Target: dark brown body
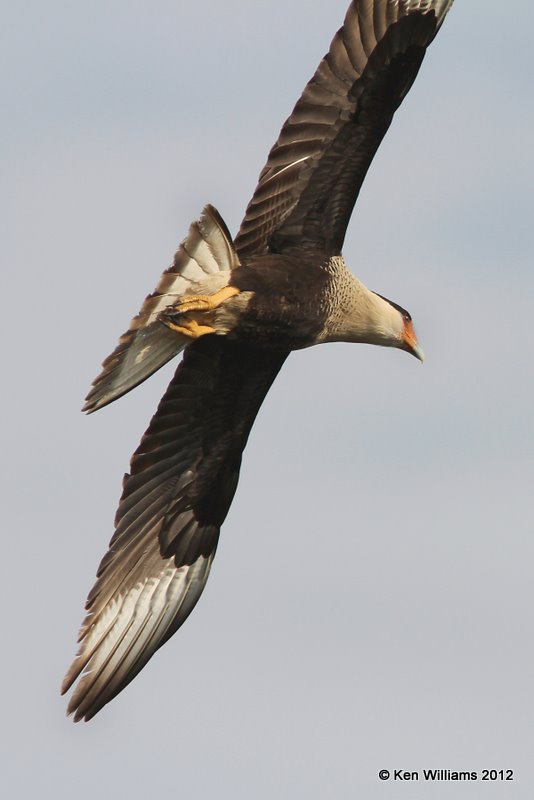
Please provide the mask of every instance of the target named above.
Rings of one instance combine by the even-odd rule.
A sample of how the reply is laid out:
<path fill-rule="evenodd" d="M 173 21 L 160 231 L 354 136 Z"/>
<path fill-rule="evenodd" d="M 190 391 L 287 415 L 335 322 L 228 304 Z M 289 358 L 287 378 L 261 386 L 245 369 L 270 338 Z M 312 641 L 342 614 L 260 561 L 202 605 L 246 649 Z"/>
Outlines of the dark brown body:
<path fill-rule="evenodd" d="M 317 342 L 324 329 L 327 309 L 316 299 L 329 297 L 333 276 L 328 267 L 329 260 L 326 255 L 323 260 L 305 254 L 292 256 L 270 255 L 243 260 L 243 266 L 233 270 L 230 285 L 236 287 L 241 293 L 252 292 L 251 297 L 231 336 L 270 349 L 294 350 L 303 348 Z"/>

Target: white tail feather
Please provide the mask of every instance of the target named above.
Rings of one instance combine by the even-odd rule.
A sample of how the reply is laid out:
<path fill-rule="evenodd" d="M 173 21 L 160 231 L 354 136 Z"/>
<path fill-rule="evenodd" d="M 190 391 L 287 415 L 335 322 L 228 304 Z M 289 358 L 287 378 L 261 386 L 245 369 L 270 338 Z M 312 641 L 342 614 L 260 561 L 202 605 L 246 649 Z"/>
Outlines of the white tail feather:
<path fill-rule="evenodd" d="M 121 337 L 116 349 L 103 363 L 103 369 L 95 381 L 86 399 L 84 410 L 91 412 L 113 401 L 143 381 L 180 352 L 188 342 L 188 338 L 164 326 L 159 320 L 160 314 L 175 304 L 178 298 L 194 291 L 195 285 L 221 272 L 230 273 L 239 263 L 228 229 L 215 208 L 209 205 L 204 208 L 200 219 L 191 224 L 187 237 L 176 252 L 173 265 L 163 273 L 154 292 L 146 298 L 138 315 L 133 318 L 128 329 Z M 220 288 L 219 280 L 213 291 Z"/>

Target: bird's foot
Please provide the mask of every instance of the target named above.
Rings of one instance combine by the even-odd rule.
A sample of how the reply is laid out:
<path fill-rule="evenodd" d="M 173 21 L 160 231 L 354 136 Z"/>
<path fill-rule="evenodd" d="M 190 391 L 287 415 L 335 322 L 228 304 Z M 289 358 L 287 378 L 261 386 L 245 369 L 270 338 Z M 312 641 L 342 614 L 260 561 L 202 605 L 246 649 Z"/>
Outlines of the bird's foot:
<path fill-rule="evenodd" d="M 173 306 L 172 311 L 173 315 L 178 315 L 193 311 L 209 312 L 214 310 L 227 300 L 232 297 L 238 294 L 240 290 L 235 287 L 227 286 L 212 295 L 188 295 L 183 298 Z"/>
<path fill-rule="evenodd" d="M 215 333 L 216 329 L 211 326 L 199 324 L 195 319 L 184 316 L 180 318 L 179 324 L 173 321 L 171 316 L 161 317 L 161 321 L 170 329 L 176 332 L 186 336 L 192 339 L 196 339 L 205 334 Z"/>
<path fill-rule="evenodd" d="M 216 328 L 212 326 L 214 319 L 212 312 L 228 299 L 238 294 L 240 290 L 231 286 L 227 286 L 212 295 L 186 295 L 171 307 L 162 312 L 158 319 L 170 329 L 188 337 L 195 339 L 203 335 L 216 332 Z"/>

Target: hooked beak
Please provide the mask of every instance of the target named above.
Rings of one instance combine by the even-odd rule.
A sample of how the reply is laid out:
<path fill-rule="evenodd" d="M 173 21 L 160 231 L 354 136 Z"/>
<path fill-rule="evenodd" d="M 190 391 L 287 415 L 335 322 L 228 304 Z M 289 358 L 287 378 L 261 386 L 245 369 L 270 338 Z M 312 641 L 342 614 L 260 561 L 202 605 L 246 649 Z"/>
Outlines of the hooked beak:
<path fill-rule="evenodd" d="M 412 320 L 405 320 L 403 336 L 403 349 L 410 353 L 420 360 L 422 364 L 424 361 L 424 353 L 422 349 L 419 345 L 417 339 L 413 326 Z"/>

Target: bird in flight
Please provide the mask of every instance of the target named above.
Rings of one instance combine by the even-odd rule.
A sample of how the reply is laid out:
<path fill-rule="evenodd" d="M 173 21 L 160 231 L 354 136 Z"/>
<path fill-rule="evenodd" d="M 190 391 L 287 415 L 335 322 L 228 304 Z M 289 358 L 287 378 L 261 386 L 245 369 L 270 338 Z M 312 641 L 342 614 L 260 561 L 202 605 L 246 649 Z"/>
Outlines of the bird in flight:
<path fill-rule="evenodd" d="M 207 205 L 176 253 L 173 264 L 163 274 L 93 384 L 83 409 L 91 413 L 128 392 L 183 350 L 183 358 L 131 460 L 115 520 L 115 530 L 86 603 L 86 616 L 79 635 L 79 651 L 62 684 L 63 694 L 77 681 L 67 709 L 76 720 L 89 720 L 136 676 L 156 651 L 178 630 L 195 606 L 207 581 L 222 525 L 236 490 L 243 450 L 262 401 L 291 351 L 331 341 L 361 342 L 399 348 L 423 360 L 409 313 L 397 304 L 368 289 L 348 271 L 341 252 L 351 213 L 368 169 L 400 103 L 411 87 L 429 47 L 454 0 L 351 0 L 343 25 L 278 135 L 234 241 L 216 208 Z"/>

